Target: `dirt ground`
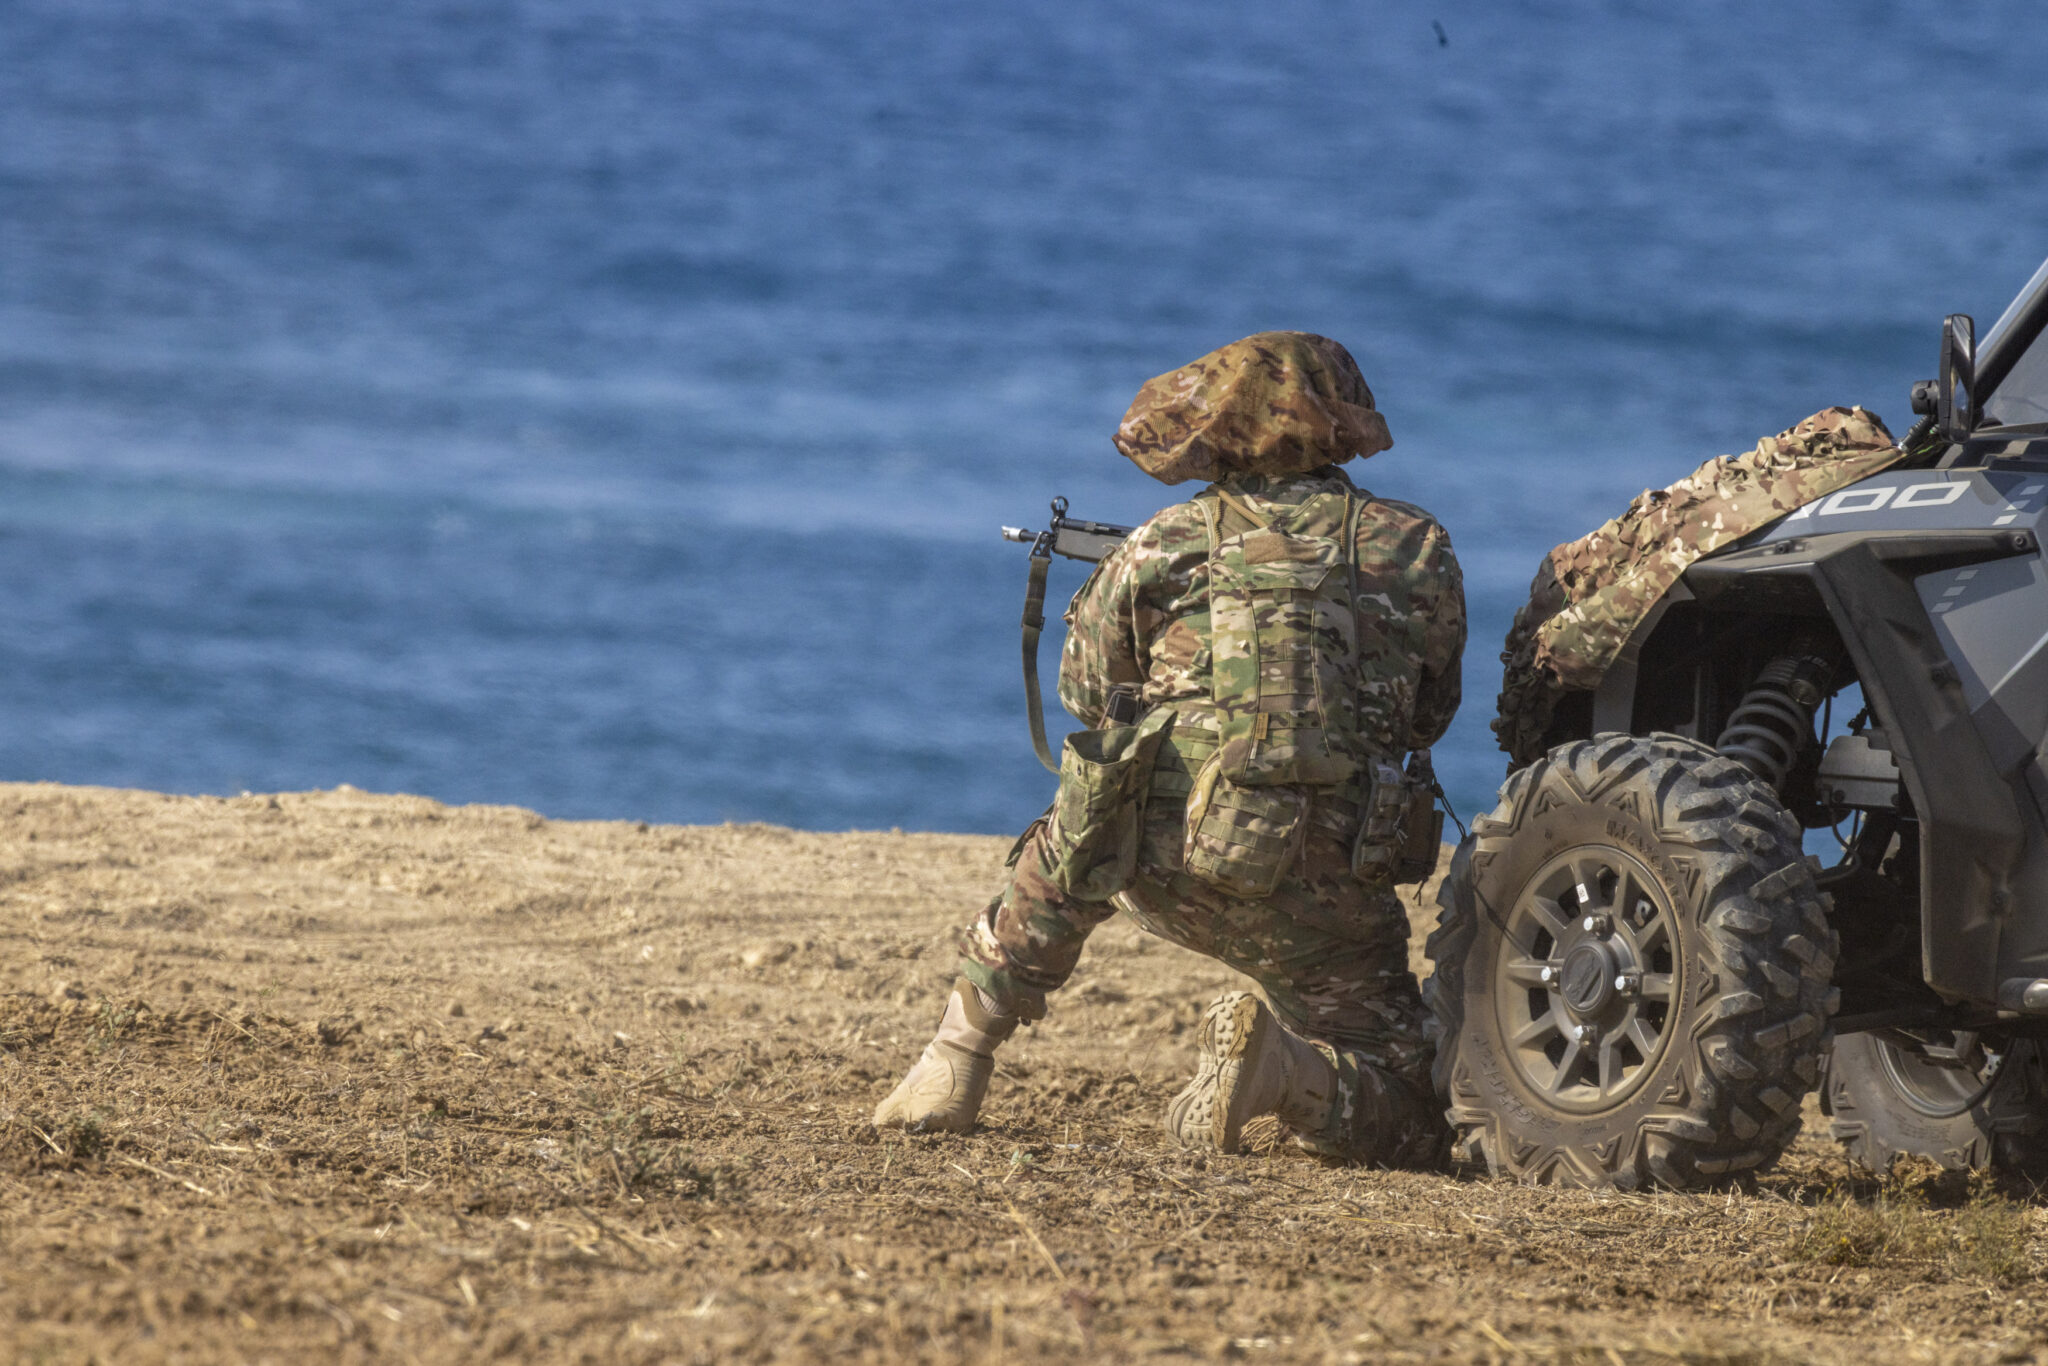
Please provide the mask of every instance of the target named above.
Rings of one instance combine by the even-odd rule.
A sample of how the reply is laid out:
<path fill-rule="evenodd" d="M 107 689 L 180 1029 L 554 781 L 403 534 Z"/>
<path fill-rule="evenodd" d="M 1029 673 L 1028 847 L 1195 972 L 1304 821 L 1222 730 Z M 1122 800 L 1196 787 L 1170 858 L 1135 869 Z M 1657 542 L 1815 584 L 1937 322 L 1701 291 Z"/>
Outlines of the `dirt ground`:
<path fill-rule="evenodd" d="M 8 1361 L 1021 1361 L 1033 1359 L 1666 1363 L 2048 1360 L 2048 1227 L 2034 1198 L 1910 1172 L 1883 1182 L 1853 1173 L 1813 1121 L 1792 1155 L 1752 1187 L 1696 1197 L 1528 1190 L 1472 1176 L 1330 1168 L 1293 1152 L 1205 1160 L 1167 1146 L 1156 1117 L 1191 1065 L 1194 1021 L 1229 974 L 1112 922 L 1047 1020 L 1006 1051 L 983 1131 L 966 1138 L 877 1136 L 864 1119 L 927 1036 L 950 974 L 950 931 L 993 887 L 1006 844 L 995 838 L 552 822 L 528 812 L 350 791 L 220 799 L 0 784 L 0 881 L 10 989 L 0 1003 L 0 1351 Z"/>

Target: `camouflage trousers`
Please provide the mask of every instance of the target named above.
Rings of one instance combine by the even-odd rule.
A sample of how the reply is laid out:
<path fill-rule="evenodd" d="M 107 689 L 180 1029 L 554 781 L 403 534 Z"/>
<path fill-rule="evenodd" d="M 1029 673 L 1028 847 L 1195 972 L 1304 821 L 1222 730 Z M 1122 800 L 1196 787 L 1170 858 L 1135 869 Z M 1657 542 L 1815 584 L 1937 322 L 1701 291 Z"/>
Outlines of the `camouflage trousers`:
<path fill-rule="evenodd" d="M 1333 1156 L 1370 1160 L 1413 1159 L 1432 1148 L 1441 1123 L 1428 1076 L 1432 1055 L 1417 983 L 1408 966 L 1409 927 L 1404 909 L 1390 887 L 1363 884 L 1351 874 L 1349 845 L 1313 827 L 1297 867 L 1263 900 L 1244 900 L 1195 879 L 1181 869 L 1182 817 L 1178 803 L 1148 813 L 1136 880 L 1122 897 L 1137 924 L 1160 938 L 1211 957 L 1249 977 L 1283 1026 L 1322 1051 L 1339 1073 L 1331 1120 L 1322 1133 L 1299 1135 L 1308 1146 Z M 1068 981 L 1091 931 L 1117 911 L 1116 904 L 1068 898 L 1045 877 L 1045 822 L 1041 819 L 1019 841 L 1008 882 L 962 935 L 962 974 L 1002 1003 L 1002 1009 L 1034 1020 L 1044 1014 L 1046 995 Z"/>

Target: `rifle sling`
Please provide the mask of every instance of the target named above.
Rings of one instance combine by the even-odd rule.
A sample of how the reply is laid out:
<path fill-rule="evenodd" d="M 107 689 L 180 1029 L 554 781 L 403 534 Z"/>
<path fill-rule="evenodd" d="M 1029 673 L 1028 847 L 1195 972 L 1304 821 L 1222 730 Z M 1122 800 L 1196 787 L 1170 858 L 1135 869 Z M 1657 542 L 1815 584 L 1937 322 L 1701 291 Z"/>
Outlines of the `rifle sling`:
<path fill-rule="evenodd" d="M 1034 555 L 1030 558 L 1028 583 L 1022 622 L 1022 661 L 1028 721 L 1033 745 L 1039 760 L 1050 771 L 1058 774 L 1060 765 L 1049 749 L 1046 735 L 1038 665 L 1038 645 L 1044 623 L 1043 608 L 1051 555 Z"/>

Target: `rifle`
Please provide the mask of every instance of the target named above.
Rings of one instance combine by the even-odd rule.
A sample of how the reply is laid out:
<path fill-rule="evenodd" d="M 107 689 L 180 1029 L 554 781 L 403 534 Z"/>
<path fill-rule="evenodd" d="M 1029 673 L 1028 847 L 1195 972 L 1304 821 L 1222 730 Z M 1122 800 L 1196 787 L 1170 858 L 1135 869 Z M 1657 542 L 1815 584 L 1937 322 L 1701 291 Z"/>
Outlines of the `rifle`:
<path fill-rule="evenodd" d="M 1044 623 L 1043 606 L 1049 567 L 1053 554 L 1094 564 L 1104 558 L 1132 531 L 1132 527 L 1068 518 L 1068 500 L 1056 496 L 1050 504 L 1051 522 L 1043 532 L 1005 526 L 1000 529 L 1004 540 L 1031 544 L 1027 590 L 1022 621 L 1022 659 L 1028 721 L 1033 745 L 1041 764 L 1056 774 L 1060 766 L 1051 753 L 1046 738 L 1037 658 L 1038 644 Z"/>

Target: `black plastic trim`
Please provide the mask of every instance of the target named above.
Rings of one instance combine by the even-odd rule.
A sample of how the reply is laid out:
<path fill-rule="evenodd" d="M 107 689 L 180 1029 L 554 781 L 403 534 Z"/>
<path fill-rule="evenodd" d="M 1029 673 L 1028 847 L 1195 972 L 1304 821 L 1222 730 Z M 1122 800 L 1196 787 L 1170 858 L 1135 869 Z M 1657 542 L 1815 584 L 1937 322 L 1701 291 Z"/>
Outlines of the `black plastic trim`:
<path fill-rule="evenodd" d="M 1850 652 L 1867 699 L 1886 729 L 1920 823 L 1923 968 L 1927 984 L 1944 997 L 1982 1002 L 1996 998 L 2000 928 L 2012 909 L 2012 882 L 2026 843 L 2024 819 L 2014 787 L 1998 772 L 1968 710 L 1957 670 L 1947 657 L 1912 580 L 1936 568 L 2028 554 L 2037 547 L 2031 532 L 1987 531 L 1927 533 L 1842 533 L 1782 542 L 1697 562 L 1683 580 L 1708 610 L 1728 610 L 1752 601 L 1817 595 Z"/>
<path fill-rule="evenodd" d="M 2048 277 L 2037 274 L 2030 296 L 2020 301 L 2020 310 L 2009 329 L 2001 333 L 1997 332 L 1986 338 L 1987 345 L 1976 358 L 1976 390 L 1971 393 L 1972 408 L 1981 412 L 1984 399 L 1991 396 L 2048 323 Z"/>

